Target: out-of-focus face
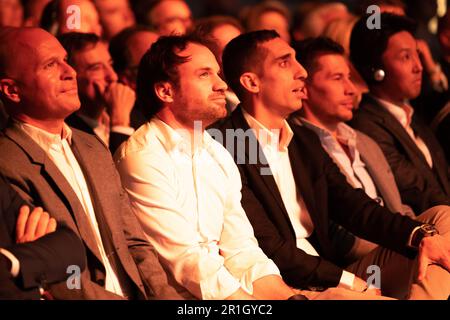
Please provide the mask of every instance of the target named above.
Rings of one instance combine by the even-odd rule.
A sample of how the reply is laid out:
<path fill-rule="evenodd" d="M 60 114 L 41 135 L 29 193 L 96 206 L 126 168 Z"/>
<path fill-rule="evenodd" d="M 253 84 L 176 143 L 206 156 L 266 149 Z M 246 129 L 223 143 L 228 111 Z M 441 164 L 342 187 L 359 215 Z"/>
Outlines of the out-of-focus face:
<path fill-rule="evenodd" d="M 67 53 L 55 37 L 41 29 L 31 29 L 20 33 L 14 40 L 15 44 L 11 45 L 14 49 L 13 55 L 8 61 L 9 70 L 8 73 L 8 78 L 14 80 L 17 86 L 18 96 L 20 108 L 20 114 L 25 116 L 29 119 L 39 122 L 45 122 L 55 120 L 62 120 L 75 111 L 80 107 L 80 103 L 77 90 L 76 73 L 72 67 L 66 63 Z"/>
<path fill-rule="evenodd" d="M 229 24 L 224 24 L 217 27 L 212 31 L 212 35 L 215 39 L 218 46 L 219 46 L 220 54 L 221 55 L 226 45 L 233 39 L 241 34 L 240 30 L 234 26 Z"/>
<path fill-rule="evenodd" d="M 135 19 L 132 11 L 129 5 L 128 0 L 94 0 L 99 13 L 101 22 L 103 26 L 104 37 L 107 39 L 111 39 L 115 35 L 124 29 L 131 26 L 135 24 Z"/>
<path fill-rule="evenodd" d="M 308 98 L 305 102 L 305 109 L 314 115 L 314 118 L 326 127 L 337 125 L 339 122 L 352 120 L 353 112 L 354 98 L 356 90 L 350 78 L 350 70 L 347 61 L 342 55 L 336 54 L 325 54 L 318 57 L 315 62 L 315 69 L 306 82 L 306 86 L 308 94 Z"/>
<path fill-rule="evenodd" d="M 280 38 L 276 38 L 260 45 L 267 50 L 267 55 L 262 66 L 262 75 L 260 75 L 260 85 L 259 94 L 262 104 L 267 108 L 273 110 L 284 118 L 295 111 L 299 110 L 302 106 L 302 100 L 307 98 L 305 86 L 305 80 L 307 76 L 307 72 L 296 59 L 294 49 L 288 45 L 288 43 Z"/>
<path fill-rule="evenodd" d="M 192 57 L 189 61 L 178 66 L 179 85 L 174 87 L 174 102 L 171 108 L 172 112 L 179 122 L 187 126 L 192 127 L 194 121 L 202 121 L 204 128 L 219 119 L 225 117 L 227 112 L 225 107 L 226 103 L 225 97 L 226 83 L 219 77 L 220 68 L 212 52 L 204 46 L 190 43 L 184 51 L 180 52 L 179 55 Z"/>
<path fill-rule="evenodd" d="M 387 48 L 382 56 L 382 61 L 384 69 L 386 75 L 383 81 L 378 85 L 379 89 L 383 91 L 384 95 L 396 103 L 401 103 L 406 99 L 411 99 L 415 98 L 420 94 L 421 88 L 422 70 L 423 70 L 418 53 L 416 41 L 409 32 L 404 31 L 396 33 L 389 38 Z"/>
<path fill-rule="evenodd" d="M 266 29 L 269 30 L 276 30 L 280 37 L 288 43 L 290 42 L 289 25 L 287 19 L 283 15 L 276 11 L 267 11 L 262 14 L 259 18 L 258 24 L 255 29 L 258 30 Z"/>
<path fill-rule="evenodd" d="M 63 0 L 60 7 L 62 20 L 60 22 L 60 26 L 59 33 L 77 32 L 86 33 L 94 33 L 101 37 L 102 31 L 102 27 L 100 23 L 99 15 L 96 8 L 93 3 L 89 0 Z M 80 28 L 75 29 L 70 25 L 67 24 L 67 21 L 70 21 L 70 18 L 73 13 L 69 11 L 71 13 L 67 13 L 67 8 L 72 5 L 77 5 L 80 9 Z"/>
<path fill-rule="evenodd" d="M 42 13 L 45 7 L 51 0 L 33 0 L 35 1 L 30 1 L 27 5 L 28 11 L 29 11 L 28 15 L 29 15 L 24 22 L 24 26 L 28 26 L 33 27 L 39 26 L 40 18 L 41 20 Z"/>
<path fill-rule="evenodd" d="M 147 31 L 141 31 L 132 36 L 127 43 L 129 56 L 128 66 L 124 73 L 119 75 L 119 79 L 124 83 L 129 86 L 136 91 L 136 82 L 138 69 L 141 58 L 154 42 L 156 42 L 159 36 L 159 35 L 153 32 Z"/>
<path fill-rule="evenodd" d="M 381 5 L 380 8 L 380 12 L 383 13 L 390 13 L 402 16 L 404 16 L 406 15 L 404 9 L 400 7 L 392 5 Z"/>
<path fill-rule="evenodd" d="M 103 42 L 99 42 L 94 46 L 89 46 L 83 50 L 74 54 L 73 57 L 73 65 L 77 73 L 77 79 L 80 98 L 84 106 L 85 105 L 99 105 L 103 103 L 103 96 L 106 89 L 110 84 L 118 80 L 117 75 L 112 67 L 112 59 L 109 53 L 107 45 Z"/>
<path fill-rule="evenodd" d="M 0 26 L 21 27 L 23 20 L 23 8 L 19 0 L 0 0 Z"/>
<path fill-rule="evenodd" d="M 188 29 L 192 26 L 192 14 L 190 9 L 184 1 L 180 0 L 165 0 L 153 8 L 153 9 L 150 13 L 150 18 L 154 26 L 157 30 L 160 35 L 185 34 Z"/>

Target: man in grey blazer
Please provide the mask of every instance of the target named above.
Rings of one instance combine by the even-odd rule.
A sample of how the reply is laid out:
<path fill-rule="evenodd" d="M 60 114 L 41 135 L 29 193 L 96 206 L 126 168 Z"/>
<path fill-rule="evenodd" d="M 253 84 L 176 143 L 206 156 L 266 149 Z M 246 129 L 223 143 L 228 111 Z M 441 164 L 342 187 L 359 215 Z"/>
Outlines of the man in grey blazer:
<path fill-rule="evenodd" d="M 153 298 L 172 299 L 180 297 L 170 285 L 153 248 L 147 241 L 138 222 L 133 214 L 126 194 L 123 190 L 108 149 L 98 138 L 69 127 L 64 123 L 64 119 L 79 108 L 80 104 L 77 91 L 76 73 L 65 61 L 67 54 L 56 38 L 39 28 L 5 28 L 0 33 L 0 96 L 11 118 L 0 140 L 0 170 L 24 199 L 34 205 L 43 207 L 53 214 L 54 218 L 76 232 L 83 241 L 86 249 L 86 270 L 81 273 L 80 285 L 69 288 L 65 282 L 50 287 L 50 293 L 57 299 L 140 299 Z"/>
<path fill-rule="evenodd" d="M 352 119 L 355 106 L 356 88 L 351 81 L 349 65 L 344 55 L 344 49 L 337 43 L 328 38 L 321 37 L 302 41 L 295 46 L 297 60 L 308 70 L 309 77 L 306 83 L 308 98 L 304 103 L 304 107 L 294 116 L 294 121 L 307 127 L 317 134 L 323 147 L 338 166 L 349 182 L 354 188 L 363 188 L 367 195 L 384 205 L 391 211 L 414 217 L 415 215 L 410 207 L 402 203 L 399 191 L 390 167 L 379 146 L 373 139 L 361 132 L 353 129 L 344 123 Z"/>

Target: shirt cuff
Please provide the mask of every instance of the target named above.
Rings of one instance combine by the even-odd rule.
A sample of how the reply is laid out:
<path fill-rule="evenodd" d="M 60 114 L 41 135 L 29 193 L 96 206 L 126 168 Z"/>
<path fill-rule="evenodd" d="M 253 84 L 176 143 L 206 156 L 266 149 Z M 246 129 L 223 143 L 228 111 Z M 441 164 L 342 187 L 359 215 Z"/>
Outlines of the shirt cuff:
<path fill-rule="evenodd" d="M 347 289 L 352 289 L 355 277 L 355 275 L 347 271 L 343 270 L 343 272 L 339 282 L 341 286 Z"/>
<path fill-rule="evenodd" d="M 11 268 L 10 272 L 13 278 L 15 278 L 19 275 L 20 269 L 20 263 L 19 261 L 12 253 L 5 249 L 1 248 L 0 249 L 0 254 L 2 254 L 6 257 L 11 261 Z"/>
<path fill-rule="evenodd" d="M 135 129 L 131 127 L 123 126 L 112 126 L 111 128 L 111 132 L 120 133 L 122 134 L 131 136 L 135 131 Z"/>

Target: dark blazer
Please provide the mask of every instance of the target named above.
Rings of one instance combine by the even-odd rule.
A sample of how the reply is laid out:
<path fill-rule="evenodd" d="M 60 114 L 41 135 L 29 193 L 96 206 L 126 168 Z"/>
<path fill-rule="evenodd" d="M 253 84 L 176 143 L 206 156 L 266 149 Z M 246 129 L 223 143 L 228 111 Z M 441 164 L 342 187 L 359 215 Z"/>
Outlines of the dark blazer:
<path fill-rule="evenodd" d="M 172 287 L 168 285 L 166 275 L 159 262 L 155 250 L 147 241 L 140 225 L 131 209 L 127 194 L 123 189 L 111 155 L 98 137 L 73 129 L 71 148 L 84 174 L 91 196 L 103 243 L 125 292 L 133 298 L 153 298 L 172 299 L 180 297 Z M 64 176 L 41 148 L 24 132 L 10 123 L 0 139 L 0 170 L 24 199 L 34 205 L 44 207 L 60 223 L 64 223 L 82 239 L 86 248 L 87 266 L 81 277 L 81 290 L 70 290 L 64 285 L 51 286 L 51 293 L 55 298 L 68 299 L 118 299 L 118 296 L 105 290 L 105 271 L 92 228 L 84 210 L 75 193 Z"/>
<path fill-rule="evenodd" d="M 311 256 L 296 247 L 295 233 L 275 181 L 270 174 L 261 175 L 261 169 L 268 169 L 262 152 L 257 142 L 258 156 L 257 163 L 253 163 L 249 145 L 241 135 L 227 135 L 226 130 L 250 129 L 239 106 L 227 121 L 219 128 L 224 138 L 223 143 L 231 153 L 238 165 L 242 180 L 242 204 L 251 223 L 261 248 L 278 266 L 285 281 L 290 285 L 296 287 L 321 286 L 327 287 L 336 286 L 339 282 L 343 269 L 337 266 L 342 257 L 342 250 L 336 250 L 336 246 L 330 226 L 332 220 L 341 225 L 354 234 L 360 237 L 405 254 L 412 254 L 406 247 L 409 236 L 418 223 L 402 215 L 395 215 L 372 200 L 361 189 L 354 189 L 348 184 L 338 168 L 323 149 L 315 133 L 303 127 L 291 124 L 294 136 L 288 148 L 295 181 L 311 217 L 315 229 L 313 235 L 308 239 L 318 252 L 320 257 Z M 252 133 L 247 135 L 255 142 L 256 138 Z"/>
<path fill-rule="evenodd" d="M 448 172 L 448 165 L 443 151 L 432 132 L 417 117 L 413 116 L 411 127 L 427 146 L 433 159 L 433 170 L 429 167 L 422 153 L 417 147 L 406 131 L 396 119 L 388 111 L 369 95 L 365 95 L 350 125 L 366 134 L 376 141 L 381 148 L 394 174 L 403 202 L 411 207 L 418 214 L 433 206 L 441 204 L 450 205 L 450 188 Z"/>
<path fill-rule="evenodd" d="M 94 131 L 86 122 L 75 113 L 68 117 L 65 121 L 68 125 L 72 127 L 90 134 L 95 135 Z M 128 135 L 111 131 L 109 139 L 109 149 L 112 155 L 116 151 L 119 146 L 131 136 Z"/>
<path fill-rule="evenodd" d="M 0 267 L 0 299 L 40 299 L 38 287 L 44 287 L 49 284 L 66 280 L 69 275 L 66 271 L 69 265 L 76 265 L 83 271 L 85 267 L 85 253 L 83 244 L 74 232 L 63 226 L 58 226 L 57 231 L 40 238 L 36 241 L 20 244 L 15 244 L 15 230 L 16 222 L 20 207 L 26 203 L 0 174 L 0 247 L 9 251 L 17 258 L 20 264 L 20 271 L 18 277 L 14 280 L 10 275 L 10 271 L 7 267 L 7 260 L 0 253 L 0 260 L 3 259 L 4 265 Z"/>

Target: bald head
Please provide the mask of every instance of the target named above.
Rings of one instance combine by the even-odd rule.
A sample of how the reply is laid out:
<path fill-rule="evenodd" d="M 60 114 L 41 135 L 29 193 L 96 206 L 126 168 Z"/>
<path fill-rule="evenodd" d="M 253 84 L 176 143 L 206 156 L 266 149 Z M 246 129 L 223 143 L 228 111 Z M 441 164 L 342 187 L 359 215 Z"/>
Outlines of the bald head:
<path fill-rule="evenodd" d="M 80 103 L 78 98 L 76 78 L 76 73 L 66 62 L 67 53 L 55 37 L 42 29 L 36 28 L 5 28 L 0 31 L 0 96 L 4 102 L 10 114 L 22 120 L 39 126 L 45 130 L 44 123 L 60 121 L 79 108 Z"/>
<path fill-rule="evenodd" d="M 21 70 L 23 65 L 26 64 L 35 63 L 34 58 L 36 54 L 36 49 L 49 41 L 54 43 L 58 41 L 53 36 L 44 30 L 39 28 L 22 28 L 8 27 L 0 29 L 0 78 L 8 77 L 9 78 L 14 78 Z"/>

